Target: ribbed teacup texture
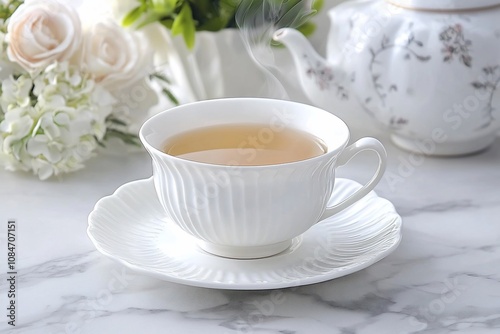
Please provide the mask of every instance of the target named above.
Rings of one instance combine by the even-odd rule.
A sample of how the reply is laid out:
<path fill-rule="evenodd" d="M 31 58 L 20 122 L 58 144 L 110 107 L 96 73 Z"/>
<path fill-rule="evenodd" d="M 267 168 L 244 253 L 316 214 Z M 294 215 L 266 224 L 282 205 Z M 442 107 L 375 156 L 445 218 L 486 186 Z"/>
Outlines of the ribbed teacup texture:
<path fill-rule="evenodd" d="M 333 190 L 335 174 L 334 167 L 335 158 L 280 165 L 257 167 L 233 167 L 202 164 L 158 154 L 152 154 L 156 191 L 161 204 L 172 218 L 183 230 L 200 239 L 215 244 L 233 246 L 254 246 L 267 245 L 289 240 L 305 231 L 318 221 Z"/>

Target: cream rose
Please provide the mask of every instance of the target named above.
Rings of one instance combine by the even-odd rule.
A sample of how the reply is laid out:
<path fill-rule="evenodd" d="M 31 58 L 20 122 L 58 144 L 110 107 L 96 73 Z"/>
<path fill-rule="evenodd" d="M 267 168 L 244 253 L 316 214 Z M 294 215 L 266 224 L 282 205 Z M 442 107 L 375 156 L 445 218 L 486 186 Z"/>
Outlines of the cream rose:
<path fill-rule="evenodd" d="M 8 24 L 6 39 L 8 43 L 7 53 L 10 60 L 19 64 L 28 71 L 40 69 L 44 68 L 54 61 L 64 61 L 69 59 L 79 47 L 81 42 L 81 23 L 78 14 L 74 8 L 66 4 L 56 0 L 26 0 L 14 13 L 11 17 Z"/>
<path fill-rule="evenodd" d="M 81 57 L 81 62 L 84 69 L 95 77 L 95 81 L 102 84 L 106 88 L 111 91 L 120 90 L 129 86 L 144 78 L 147 74 L 147 68 L 152 62 L 152 56 L 151 52 L 147 52 L 147 45 L 139 37 L 139 33 L 135 33 L 127 31 L 114 22 L 109 21 L 104 23 L 98 23 L 91 27 L 84 36 L 84 45 Z"/>

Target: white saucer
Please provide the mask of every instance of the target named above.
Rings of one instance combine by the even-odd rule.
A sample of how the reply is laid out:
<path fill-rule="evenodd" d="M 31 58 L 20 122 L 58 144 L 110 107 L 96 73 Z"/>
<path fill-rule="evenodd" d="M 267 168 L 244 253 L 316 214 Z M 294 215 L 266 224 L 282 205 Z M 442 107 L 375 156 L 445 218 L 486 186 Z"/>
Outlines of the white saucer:
<path fill-rule="evenodd" d="M 168 281 L 195 286 L 224 289 L 258 290 L 290 287 L 316 283 L 334 279 L 363 269 L 385 257 L 395 249 L 401 240 L 401 219 L 390 202 L 372 192 L 360 201 L 342 212 L 314 226 L 301 236 L 294 239 L 290 248 L 275 256 L 252 260 L 238 260 L 219 257 L 207 253 L 199 248 L 195 239 L 181 230 L 167 218 L 156 196 L 152 178 L 129 183 L 122 186 L 112 195 L 99 200 L 89 218 L 88 236 L 100 252 L 136 271 Z M 346 179 L 337 179 L 333 198 L 338 202 L 360 187 L 359 183 Z"/>

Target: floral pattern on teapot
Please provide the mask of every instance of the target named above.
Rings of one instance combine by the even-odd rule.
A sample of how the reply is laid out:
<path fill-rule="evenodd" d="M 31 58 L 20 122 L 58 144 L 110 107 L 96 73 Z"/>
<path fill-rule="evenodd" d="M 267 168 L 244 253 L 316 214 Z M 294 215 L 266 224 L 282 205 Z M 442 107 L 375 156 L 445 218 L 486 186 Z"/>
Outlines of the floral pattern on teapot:
<path fill-rule="evenodd" d="M 406 39 L 401 41 L 391 41 L 388 37 L 384 35 L 380 43 L 380 47 L 376 49 L 369 48 L 371 59 L 369 65 L 369 71 L 371 74 L 372 83 L 378 98 L 384 105 L 386 97 L 389 93 L 398 91 L 398 86 L 395 84 L 390 84 L 389 87 L 384 87 L 380 80 L 380 79 L 383 74 L 378 72 L 374 69 L 374 65 L 377 64 L 384 65 L 378 61 L 377 58 L 381 53 L 388 51 L 394 48 L 398 48 L 405 51 L 404 60 L 409 61 L 415 59 L 421 62 L 426 62 L 430 60 L 432 56 L 421 54 L 419 48 L 424 48 L 424 43 L 416 39 L 412 31 L 413 23 L 410 23 Z M 369 103 L 373 98 L 369 97 L 365 99 L 365 103 Z M 402 122 L 405 124 L 408 122 Z"/>
<path fill-rule="evenodd" d="M 333 88 L 336 90 L 337 96 L 343 100 L 347 100 L 349 97 L 348 91 L 345 86 L 336 81 L 336 77 L 332 68 L 328 66 L 323 66 L 322 62 L 315 62 L 310 59 L 305 53 L 303 57 L 306 63 L 306 74 L 309 78 L 313 79 L 320 90 L 327 90 Z"/>
<path fill-rule="evenodd" d="M 486 147 L 494 141 L 500 122 L 500 19 L 500 0 L 490 0 L 498 6 L 479 11 L 475 0 L 462 0 L 459 5 L 466 6 L 458 12 L 453 9 L 458 2 L 434 2 L 419 0 L 412 0 L 412 6 L 433 4 L 430 10 L 415 10 L 406 6 L 399 7 L 385 0 L 353 0 L 341 4 L 330 10 L 329 14 L 332 25 L 326 44 L 327 56 L 325 60 L 314 51 L 305 38 L 292 29 L 281 29 L 273 37 L 290 49 L 297 66 L 301 85 L 312 102 L 348 119 L 350 115 L 336 104 L 339 99 L 356 100 L 364 111 L 385 126 L 395 143 L 410 150 L 415 150 L 414 141 L 428 141 L 435 133 L 442 134 L 447 142 L 435 143 L 436 150 L 431 153 L 449 155 L 471 153 Z M 438 6 L 452 6 L 449 10 Z"/>
<path fill-rule="evenodd" d="M 480 130 L 488 127 L 494 120 L 493 113 L 496 110 L 493 106 L 493 99 L 495 94 L 497 90 L 500 86 L 500 65 L 493 66 L 489 66 L 482 69 L 484 74 L 484 76 L 478 80 L 471 83 L 474 89 L 488 94 L 487 104 L 483 111 L 485 122 L 478 130 Z"/>
<path fill-rule="evenodd" d="M 398 84 L 390 84 L 388 87 L 379 82 L 383 74 L 374 70 L 374 64 L 384 65 L 376 59 L 380 54 L 393 48 L 399 48 L 407 51 L 404 57 L 405 61 L 410 61 L 414 59 L 421 62 L 428 62 L 433 56 L 421 53 L 425 48 L 424 43 L 416 38 L 412 30 L 414 23 L 410 22 L 408 28 L 407 39 L 403 42 L 391 41 L 387 36 L 383 36 L 378 49 L 368 48 L 371 56 L 368 68 L 371 75 L 371 80 L 377 97 L 385 106 L 385 100 L 390 93 L 398 93 Z M 441 50 L 443 63 L 451 63 L 457 59 L 460 63 L 469 68 L 472 67 L 473 59 L 470 53 L 473 44 L 471 40 L 466 38 L 462 24 L 458 23 L 444 26 L 438 36 L 439 41 L 441 41 L 443 46 Z M 487 105 L 482 110 L 484 123 L 476 129 L 479 131 L 490 126 L 494 120 L 493 113 L 495 109 L 493 106 L 493 98 L 500 84 L 500 65 L 488 66 L 482 69 L 485 76 L 470 84 L 477 90 L 480 90 L 489 94 Z M 386 125 L 393 130 L 398 130 L 403 128 L 409 124 L 409 120 L 400 116 L 393 115 L 389 119 Z M 345 87 L 339 83 L 335 83 L 335 85 L 342 88 L 343 98 L 347 99 L 349 95 Z M 372 95 L 364 99 L 364 104 L 368 106 L 373 99 Z M 354 21 L 350 20 L 351 29 Z M 332 73 L 332 69 L 328 68 L 329 73 Z M 355 71 L 350 76 L 355 77 Z M 322 71 L 318 67 L 316 71 Z M 332 76 L 331 81 L 335 78 Z"/>
<path fill-rule="evenodd" d="M 439 35 L 439 40 L 443 43 L 443 47 L 442 52 L 444 56 L 443 59 L 444 62 L 450 62 L 454 59 L 455 55 L 465 66 L 470 67 L 472 66 L 472 57 L 469 50 L 472 44 L 471 40 L 465 38 L 462 25 L 460 24 L 457 24 L 446 27 Z"/>

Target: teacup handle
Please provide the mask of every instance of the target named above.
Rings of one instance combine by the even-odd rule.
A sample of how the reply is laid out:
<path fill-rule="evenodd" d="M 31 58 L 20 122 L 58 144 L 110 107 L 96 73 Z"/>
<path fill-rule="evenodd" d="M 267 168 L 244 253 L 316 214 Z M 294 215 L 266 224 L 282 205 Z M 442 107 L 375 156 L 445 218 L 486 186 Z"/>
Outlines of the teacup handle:
<path fill-rule="evenodd" d="M 367 137 L 360 139 L 346 148 L 337 159 L 337 167 L 345 165 L 356 155 L 361 152 L 366 150 L 373 151 L 378 155 L 379 161 L 378 167 L 372 179 L 365 185 L 346 199 L 339 203 L 330 207 L 327 207 L 324 213 L 320 219 L 320 221 L 329 217 L 345 209 L 361 199 L 374 189 L 382 177 L 386 168 L 387 160 L 387 152 L 381 142 L 374 138 Z"/>

